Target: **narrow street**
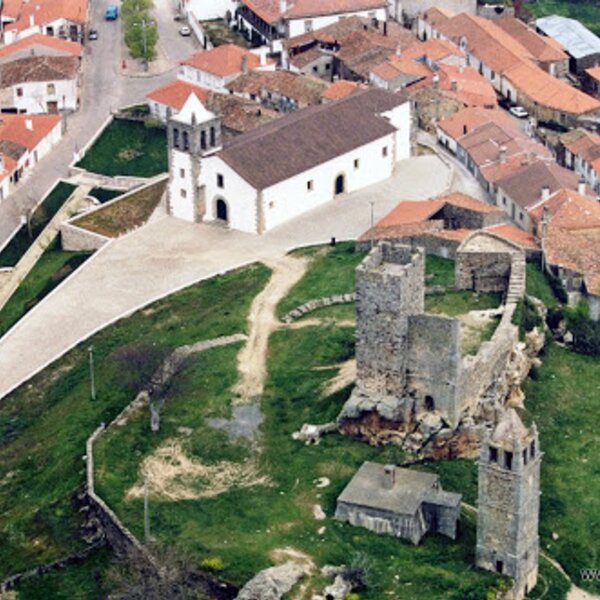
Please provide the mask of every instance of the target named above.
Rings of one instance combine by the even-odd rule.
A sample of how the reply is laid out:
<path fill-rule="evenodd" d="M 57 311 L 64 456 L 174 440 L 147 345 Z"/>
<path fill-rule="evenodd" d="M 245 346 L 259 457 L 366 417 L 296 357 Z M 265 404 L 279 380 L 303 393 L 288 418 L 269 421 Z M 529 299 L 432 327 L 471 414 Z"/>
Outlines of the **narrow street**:
<path fill-rule="evenodd" d="M 30 208 L 36 205 L 57 179 L 68 175 L 68 165 L 72 161 L 74 152 L 82 149 L 113 110 L 121 106 L 142 102 L 146 93 L 174 78 L 174 68 L 180 60 L 195 50 L 194 41 L 190 38 L 184 38 L 178 35 L 178 23 L 173 20 L 174 9 L 171 5 L 172 0 L 157 0 L 155 12 L 160 34 L 165 36 L 159 42 L 163 58 L 173 66 L 161 75 L 145 77 L 125 77 L 121 71 L 121 19 L 109 22 L 104 20 L 104 13 L 111 0 L 97 0 L 92 3 L 89 27 L 98 30 L 98 40 L 85 42 L 82 72 L 81 105 L 77 112 L 66 117 L 66 131 L 61 141 L 36 167 L 31 176 L 0 205 L 0 249 L 20 223 L 21 217 Z"/>

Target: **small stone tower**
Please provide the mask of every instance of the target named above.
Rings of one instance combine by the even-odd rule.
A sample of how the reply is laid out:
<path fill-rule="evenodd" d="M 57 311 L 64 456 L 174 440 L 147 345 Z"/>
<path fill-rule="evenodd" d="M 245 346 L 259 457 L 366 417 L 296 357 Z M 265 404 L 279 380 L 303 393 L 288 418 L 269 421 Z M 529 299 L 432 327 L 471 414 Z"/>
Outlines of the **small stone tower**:
<path fill-rule="evenodd" d="M 222 138 L 221 118 L 205 108 L 195 94 L 190 94 L 180 112 L 169 118 L 167 126 L 168 150 L 170 179 L 168 189 L 168 214 L 193 222 L 201 222 L 206 211 L 204 193 L 199 183 L 202 156 L 221 150 Z"/>
<path fill-rule="evenodd" d="M 539 548 L 538 533 L 541 453 L 539 447 L 537 430 L 534 424 L 528 431 L 513 408 L 507 410 L 491 435 L 488 430 L 482 445 L 479 466 L 478 497 L 479 511 L 478 515 L 476 561 L 478 567 L 509 576 L 516 580 L 512 591 L 514 600 L 520 600 L 535 587 L 537 581 Z"/>

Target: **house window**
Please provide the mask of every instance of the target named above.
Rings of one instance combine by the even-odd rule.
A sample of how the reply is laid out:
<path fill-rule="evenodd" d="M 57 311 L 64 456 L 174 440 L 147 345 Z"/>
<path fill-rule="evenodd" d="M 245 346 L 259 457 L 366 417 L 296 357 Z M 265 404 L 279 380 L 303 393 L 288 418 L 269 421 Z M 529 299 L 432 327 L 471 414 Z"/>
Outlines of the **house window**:
<path fill-rule="evenodd" d="M 503 205 L 506 206 L 507 202 L 506 197 L 503 196 L 502 199 Z"/>
<path fill-rule="evenodd" d="M 222 188 L 224 188 L 224 176 L 221 174 L 217 174 L 217 187 Z"/>
<path fill-rule="evenodd" d="M 211 127 L 210 130 L 210 146 L 213 147 L 216 145 L 216 131 L 214 127 Z"/>
<path fill-rule="evenodd" d="M 511 452 L 506 451 L 505 454 L 505 467 L 509 470 L 513 469 L 512 468 L 513 457 L 513 453 Z"/>
<path fill-rule="evenodd" d="M 388 155 L 388 147 L 386 146 L 385 145 L 382 149 L 382 155 L 383 157 L 387 157 Z"/>
<path fill-rule="evenodd" d="M 316 65 L 312 67 L 313 72 L 317 73 L 318 71 L 318 66 Z"/>
<path fill-rule="evenodd" d="M 497 462 L 498 456 L 497 448 L 491 447 L 489 449 L 490 454 L 489 457 L 490 462 Z"/>
<path fill-rule="evenodd" d="M 496 561 L 496 571 L 500 574 L 502 574 L 504 569 L 503 568 L 503 562 L 501 561 Z"/>
<path fill-rule="evenodd" d="M 354 169 L 358 169 L 360 164 L 360 163 L 359 159 L 354 159 Z"/>
<path fill-rule="evenodd" d="M 274 208 L 275 204 L 273 201 L 270 201 L 269 204 L 269 208 L 272 209 Z"/>
<path fill-rule="evenodd" d="M 327 71 L 331 69 L 331 65 L 330 63 L 326 63 L 325 66 L 325 70 L 327 70 Z"/>
<path fill-rule="evenodd" d="M 182 138 L 183 136 L 183 150 L 185 151 L 189 150 L 189 134 L 187 131 L 183 131 Z"/>
<path fill-rule="evenodd" d="M 16 93 L 18 97 L 22 97 L 23 95 L 23 88 L 19 88 L 21 87 L 17 88 L 16 89 Z"/>
<path fill-rule="evenodd" d="M 185 169 L 181 168 L 180 169 L 180 177 L 183 178 L 185 177 Z"/>
<path fill-rule="evenodd" d="M 307 180 L 307 190 L 309 191 L 313 191 L 314 187 L 314 183 L 313 180 L 309 180 L 308 182 Z"/>
<path fill-rule="evenodd" d="M 50 95 L 55 95 L 56 92 L 55 85 L 56 84 L 50 83 L 48 84 L 47 85 L 47 94 Z"/>
<path fill-rule="evenodd" d="M 526 448 L 522 453 L 523 461 L 524 465 L 527 465 L 528 461 L 528 454 Z"/>
<path fill-rule="evenodd" d="M 180 194 L 182 198 L 186 198 L 187 196 L 187 191 L 185 189 L 181 188 L 180 190 Z"/>
<path fill-rule="evenodd" d="M 519 220 L 522 221 L 523 221 L 524 216 L 522 211 L 521 213 L 520 211 L 519 216 Z"/>
<path fill-rule="evenodd" d="M 311 32 L 313 29 L 313 21 L 310 19 L 308 19 L 304 21 L 304 26 L 305 32 Z"/>

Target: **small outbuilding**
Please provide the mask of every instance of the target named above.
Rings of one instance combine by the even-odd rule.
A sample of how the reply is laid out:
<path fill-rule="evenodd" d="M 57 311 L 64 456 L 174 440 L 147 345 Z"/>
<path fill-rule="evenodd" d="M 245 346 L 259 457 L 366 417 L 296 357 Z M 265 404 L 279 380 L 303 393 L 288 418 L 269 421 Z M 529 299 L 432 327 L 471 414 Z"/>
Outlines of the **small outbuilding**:
<path fill-rule="evenodd" d="M 357 526 L 361 526 L 378 533 L 396 536 L 418 544 L 427 532 L 439 532 L 455 540 L 460 516 L 461 495 L 442 490 L 437 475 L 378 463 L 365 462 L 360 468 L 338 498 L 335 519 Z"/>

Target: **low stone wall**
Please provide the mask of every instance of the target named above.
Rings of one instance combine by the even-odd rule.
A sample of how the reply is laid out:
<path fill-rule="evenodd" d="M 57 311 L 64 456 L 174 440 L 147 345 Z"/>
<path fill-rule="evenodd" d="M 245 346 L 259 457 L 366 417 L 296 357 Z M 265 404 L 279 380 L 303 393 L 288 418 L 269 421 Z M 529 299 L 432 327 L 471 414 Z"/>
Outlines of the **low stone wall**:
<path fill-rule="evenodd" d="M 61 238 L 61 243 L 63 250 L 70 251 L 94 251 L 99 249 L 107 243 L 110 239 L 104 236 L 76 226 L 69 222 L 62 224 L 60 228 Z"/>
<path fill-rule="evenodd" d="M 356 296 L 355 292 L 354 293 L 346 294 L 335 295 L 313 300 L 307 302 L 294 309 L 285 315 L 281 320 L 285 323 L 290 323 L 313 311 L 324 307 L 355 302 Z"/>

